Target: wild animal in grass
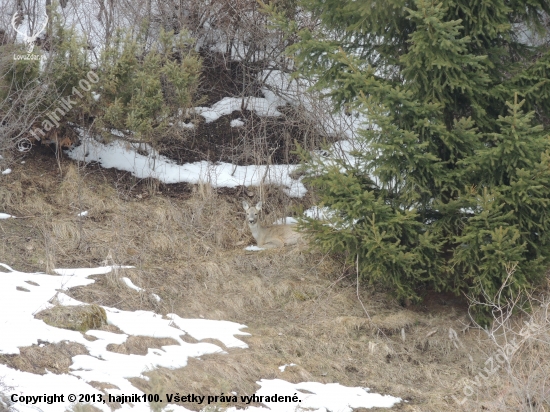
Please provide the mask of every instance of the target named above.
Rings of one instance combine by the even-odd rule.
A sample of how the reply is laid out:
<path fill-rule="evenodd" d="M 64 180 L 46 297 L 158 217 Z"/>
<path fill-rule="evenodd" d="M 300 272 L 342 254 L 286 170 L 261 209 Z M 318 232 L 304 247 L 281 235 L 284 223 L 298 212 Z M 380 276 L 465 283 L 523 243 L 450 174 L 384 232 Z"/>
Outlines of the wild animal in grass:
<path fill-rule="evenodd" d="M 243 201 L 243 207 L 247 215 L 246 219 L 249 227 L 258 247 L 266 249 L 279 248 L 288 245 L 294 245 L 303 242 L 302 235 L 296 231 L 296 225 L 292 224 L 286 224 L 267 226 L 261 226 L 259 223 L 259 215 L 262 205 L 261 201 L 257 203 L 255 207 L 251 207 L 246 201 Z"/>

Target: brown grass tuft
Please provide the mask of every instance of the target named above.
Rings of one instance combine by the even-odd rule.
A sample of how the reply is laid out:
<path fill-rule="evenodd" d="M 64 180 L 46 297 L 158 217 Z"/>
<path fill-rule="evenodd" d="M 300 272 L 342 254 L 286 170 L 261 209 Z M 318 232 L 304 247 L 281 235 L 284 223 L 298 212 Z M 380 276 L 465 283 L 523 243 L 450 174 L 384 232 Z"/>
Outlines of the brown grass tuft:
<path fill-rule="evenodd" d="M 53 344 L 45 342 L 29 347 L 20 348 L 20 355 L 0 355 L 0 363 L 4 364 L 12 368 L 31 373 L 43 375 L 48 371 L 57 374 L 67 374 L 70 370 L 69 368 L 72 363 L 72 357 L 78 355 L 88 354 L 86 348 L 80 344 L 67 341 Z"/>
<path fill-rule="evenodd" d="M 107 350 L 117 353 L 129 355 L 130 354 L 140 355 L 143 356 L 147 354 L 149 348 L 157 348 L 161 349 L 163 346 L 176 345 L 180 345 L 177 341 L 171 338 L 155 338 L 144 336 L 129 336 L 127 340 L 122 344 L 110 344 L 107 346 Z"/>
<path fill-rule="evenodd" d="M 76 331 L 85 332 L 91 329 L 98 329 L 107 323 L 106 311 L 100 306 L 93 304 L 94 305 L 72 306 L 63 306 L 57 305 L 49 309 L 44 310 L 36 314 L 35 317 L 42 320 L 50 326 Z"/>
<path fill-rule="evenodd" d="M 403 330 L 407 331 L 414 325 L 420 323 L 419 315 L 409 310 L 403 310 L 401 311 L 384 314 L 376 315 L 371 318 L 371 326 L 374 328 L 379 330 L 388 335 L 392 335 Z"/>

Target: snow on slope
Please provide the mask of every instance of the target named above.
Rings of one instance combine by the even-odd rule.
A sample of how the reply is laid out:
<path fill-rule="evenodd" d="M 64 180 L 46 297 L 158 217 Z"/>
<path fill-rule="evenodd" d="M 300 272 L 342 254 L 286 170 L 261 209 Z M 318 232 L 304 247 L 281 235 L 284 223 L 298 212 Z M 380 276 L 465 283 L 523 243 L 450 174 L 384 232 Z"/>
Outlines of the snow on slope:
<path fill-rule="evenodd" d="M 164 183 L 173 183 L 184 182 L 196 184 L 200 182 L 209 183 L 216 187 L 230 187 L 259 185 L 262 181 L 267 184 L 271 183 L 284 186 L 287 194 L 293 197 L 302 197 L 307 191 L 301 181 L 289 177 L 297 166 L 293 165 L 263 165 L 239 166 L 222 162 L 215 164 L 204 161 L 179 165 L 167 158 L 150 151 L 147 156 L 138 153 L 134 147 L 122 141 L 114 141 L 105 145 L 83 134 L 81 145 L 67 152 L 68 156 L 75 160 L 89 162 L 94 161 L 98 162 L 105 168 L 115 168 L 129 172 L 139 178 L 155 178 Z"/>
<path fill-rule="evenodd" d="M 281 115 L 277 108 L 279 102 L 275 99 L 271 99 L 255 97 L 246 97 L 242 98 L 232 97 L 226 97 L 209 107 L 195 107 L 194 111 L 204 117 L 207 123 L 208 123 L 218 120 L 221 116 L 230 114 L 234 111 L 239 111 L 243 108 L 248 110 L 255 111 L 258 116 L 267 116 L 272 117 Z"/>
<path fill-rule="evenodd" d="M 141 393 L 127 379 L 133 377 L 144 377 L 142 373 L 157 367 L 180 368 L 185 366 L 189 357 L 198 357 L 208 353 L 224 352 L 219 346 L 209 343 L 187 343 L 179 336 L 188 334 L 196 339 L 214 338 L 219 340 L 229 347 L 247 348 L 246 344 L 233 335 L 249 335 L 239 330 L 246 326 L 231 322 L 197 319 L 184 319 L 172 313 L 167 320 L 152 312 L 141 311 L 131 312 L 105 307 L 108 322 L 122 330 L 123 334 L 90 330 L 86 334 L 97 339 L 89 341 L 79 332 L 52 327 L 33 316 L 40 311 L 52 307 L 52 298 L 65 305 L 79 305 L 84 304 L 69 297 L 62 292 L 68 288 L 93 283 L 89 276 L 109 273 L 113 268 L 108 266 L 90 269 L 60 269 L 56 271 L 61 276 L 54 276 L 41 273 L 26 273 L 16 271 L 4 264 L 0 264 L 0 333 L 0 354 L 19 354 L 19 347 L 36 345 L 41 342 L 56 343 L 63 341 L 77 342 L 87 348 L 89 354 L 74 356 L 70 374 L 57 375 L 49 373 L 43 376 L 14 370 L 0 364 L 0 376 L 4 385 L 14 388 L 9 393 L 32 395 L 62 393 L 100 394 L 98 390 L 88 384 L 93 381 L 109 383 L 118 387 L 106 391 L 112 395 Z M 107 345 L 124 343 L 130 335 L 172 338 L 179 344 L 150 349 L 145 356 L 120 354 L 107 350 Z M 42 411 L 63 411 L 67 404 L 37 404 Z M 16 409 L 22 411 L 32 409 L 16 402 Z M 108 405 L 96 404 L 101 410 L 110 411 Z M 123 405 L 123 410 L 133 409 L 128 405 Z"/>
<path fill-rule="evenodd" d="M 209 338 L 221 341 L 227 348 L 247 348 L 246 344 L 234 335 L 249 335 L 241 330 L 247 326 L 232 322 L 198 319 L 184 319 L 174 314 L 167 315 L 168 320 L 153 312 L 143 311 L 131 312 L 105 307 L 108 323 L 116 325 L 123 334 L 90 329 L 86 334 L 96 339 L 91 342 L 79 332 L 52 327 L 33 316 L 41 310 L 52 307 L 53 298 L 62 305 L 71 306 L 84 304 L 67 296 L 64 291 L 71 287 L 93 283 L 89 276 L 105 274 L 123 267 L 107 267 L 56 270 L 59 276 L 37 273 L 19 272 L 0 262 L 0 354 L 18 354 L 21 347 L 67 341 L 79 343 L 87 349 L 88 355 L 74 355 L 70 373 L 38 375 L 13 369 L 0 364 L 0 382 L 3 386 L 4 398 L 0 397 L 0 409 L 3 402 L 10 402 L 15 411 L 22 412 L 32 411 L 61 412 L 75 405 L 67 400 L 69 394 L 106 395 L 90 384 L 94 382 L 109 383 L 106 393 L 112 395 L 144 395 L 128 381 L 133 377 L 148 378 L 142 374 L 157 367 L 176 368 L 186 367 L 188 357 L 199 357 L 207 353 L 224 352 L 219 346 L 209 343 L 186 343 L 180 336 L 186 333 L 198 340 Z M 246 411 L 262 412 L 299 410 L 303 408 L 318 412 L 334 411 L 351 412 L 353 408 L 390 407 L 400 402 L 399 398 L 369 393 L 367 388 L 356 388 L 344 387 L 336 383 L 328 384 L 305 382 L 294 384 L 277 379 L 257 381 L 260 387 L 256 396 L 274 395 L 291 396 L 298 393 L 299 402 L 262 402 L 266 407 L 248 407 Z M 177 344 L 149 349 L 146 355 L 125 355 L 107 350 L 107 345 L 124 343 L 131 336 L 171 337 Z M 45 400 L 32 405 L 18 402 L 19 396 L 54 395 L 64 395 L 64 402 L 48 404 Z M 143 402 L 123 403 L 119 411 L 150 411 L 149 405 Z M 105 402 L 94 402 L 94 406 L 106 412 L 111 410 Z M 189 411 L 180 405 L 167 405 L 165 410 Z M 166 404 L 166 394 L 159 394 Z M 207 407 L 206 399 L 201 406 Z"/>

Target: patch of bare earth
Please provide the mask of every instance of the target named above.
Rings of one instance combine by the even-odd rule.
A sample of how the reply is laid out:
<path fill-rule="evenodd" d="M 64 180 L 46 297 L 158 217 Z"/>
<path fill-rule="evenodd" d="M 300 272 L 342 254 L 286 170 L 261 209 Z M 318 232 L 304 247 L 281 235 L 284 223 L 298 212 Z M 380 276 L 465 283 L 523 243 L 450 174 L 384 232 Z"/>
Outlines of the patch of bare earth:
<path fill-rule="evenodd" d="M 148 393 L 170 393 L 210 395 L 230 394 L 251 395 L 258 389 L 257 380 L 279 378 L 292 382 L 313 381 L 371 388 L 373 392 L 398 396 L 407 401 L 393 408 L 402 411 L 492 410 L 492 397 L 504 384 L 495 377 L 482 382 L 486 395 L 470 398 L 461 406 L 451 396 L 462 400 L 463 381 L 474 378 L 493 349 L 481 332 L 466 328 L 467 311 L 463 301 L 441 295 L 428 295 L 425 303 L 416 307 L 403 308 L 381 290 L 361 286 L 357 292 L 355 272 L 335 258 L 304 249 L 288 248 L 258 252 L 244 252 L 243 247 L 253 243 L 241 206 L 242 198 L 267 200 L 268 222 L 291 213 L 296 202 L 276 188 L 215 190 L 208 186 L 168 186 L 137 180 L 123 173 L 92 167 L 80 168 L 65 159 L 61 164 L 62 174 L 44 154 L 36 153 L 28 157 L 25 164 L 4 177 L 0 192 L 0 211 L 29 218 L 0 220 L 0 261 L 24 271 L 50 271 L 56 267 L 90 267 L 108 264 L 132 265 L 136 268 L 95 277 L 95 284 L 71 289 L 69 295 L 88 304 L 111 306 L 126 310 L 151 310 L 161 314 L 175 313 L 182 317 L 227 320 L 247 325 L 249 337 L 238 337 L 249 345 L 249 349 L 228 349 L 218 342 L 228 353 L 209 355 L 189 360 L 185 368 L 173 370 L 162 368 L 148 373 L 149 381 L 133 377 L 132 384 Z M 81 352 L 71 344 L 22 348 L 22 355 L 0 361 L 23 370 L 68 370 L 71 356 Z M 132 337 L 124 345 L 114 345 L 109 349 L 120 353 L 144 354 L 148 348 L 175 344 L 172 340 Z M 144 291 L 139 292 L 127 287 L 121 277 L 127 277 Z M 205 406 L 185 403 L 187 409 L 198 410 Z M 50 351 L 43 361 L 35 361 L 43 351 Z M 303 207 L 309 207 L 315 199 L 307 197 Z M 77 217 L 78 212 L 87 210 L 88 217 Z M 279 366 L 294 363 L 281 373 Z M 152 294 L 162 298 L 159 303 Z"/>

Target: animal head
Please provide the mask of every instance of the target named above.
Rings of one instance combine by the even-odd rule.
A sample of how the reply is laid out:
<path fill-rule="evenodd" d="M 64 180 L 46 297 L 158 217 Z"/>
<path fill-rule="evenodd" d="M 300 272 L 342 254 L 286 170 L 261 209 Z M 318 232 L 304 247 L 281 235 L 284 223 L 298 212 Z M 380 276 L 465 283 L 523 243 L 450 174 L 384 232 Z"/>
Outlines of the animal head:
<path fill-rule="evenodd" d="M 255 225 L 258 221 L 258 216 L 262 206 L 262 202 L 261 201 L 257 203 L 255 207 L 250 207 L 248 203 L 245 201 L 243 201 L 243 207 L 245 211 L 247 214 L 247 220 L 250 225 Z"/>

